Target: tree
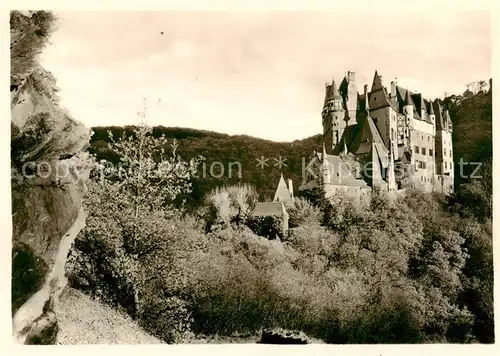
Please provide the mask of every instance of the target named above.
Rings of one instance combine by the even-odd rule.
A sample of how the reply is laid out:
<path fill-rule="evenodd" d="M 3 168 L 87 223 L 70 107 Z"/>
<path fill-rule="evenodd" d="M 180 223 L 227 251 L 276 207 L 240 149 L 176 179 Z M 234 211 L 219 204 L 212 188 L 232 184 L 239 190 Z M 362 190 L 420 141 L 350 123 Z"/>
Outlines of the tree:
<path fill-rule="evenodd" d="M 118 165 L 104 161 L 96 163 L 92 171 L 85 204 L 89 214 L 86 227 L 75 243 L 72 260 L 70 281 L 109 302 L 120 305 L 155 332 L 168 341 L 174 337 L 164 335 L 171 331 L 165 327 L 169 322 L 173 331 L 184 330 L 189 316 L 178 316 L 186 311 L 178 298 L 165 298 L 165 294 L 178 290 L 183 278 L 178 255 L 187 250 L 180 240 L 187 239 L 188 233 L 178 231 L 180 212 L 172 203 L 181 194 L 190 192 L 190 180 L 196 163 L 183 161 L 176 153 L 176 142 L 172 142 L 172 153 L 166 156 L 165 148 L 168 143 L 165 137 L 153 138 L 151 129 L 143 120 L 131 135 L 124 135 L 116 139 L 111 133 L 109 148 L 120 156 Z M 171 316 L 161 315 L 162 327 L 151 321 L 151 305 L 165 305 L 172 302 L 171 308 L 163 310 Z M 138 115 L 144 120 L 145 110 Z"/>

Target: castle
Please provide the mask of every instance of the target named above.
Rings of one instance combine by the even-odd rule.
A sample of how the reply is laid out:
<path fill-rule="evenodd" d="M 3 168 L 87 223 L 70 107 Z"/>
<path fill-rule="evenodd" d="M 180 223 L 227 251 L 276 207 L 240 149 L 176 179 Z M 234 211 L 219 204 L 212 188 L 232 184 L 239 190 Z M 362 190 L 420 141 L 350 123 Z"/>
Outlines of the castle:
<path fill-rule="evenodd" d="M 454 178 L 453 173 L 452 123 L 448 111 L 442 109 L 439 100 L 426 100 L 421 93 L 414 93 L 392 81 L 389 87 L 384 86 L 382 78 L 376 70 L 370 92 L 365 84 L 363 94 L 358 94 L 355 73 L 348 72 L 339 86 L 333 81 L 325 86 L 326 91 L 322 113 L 323 135 L 323 152 L 315 152 L 308 164 L 305 176 L 299 190 L 321 188 L 327 197 L 341 191 L 358 198 L 369 197 L 373 187 L 391 193 L 403 192 L 408 186 L 427 191 L 436 191 L 449 194 L 453 191 Z"/>

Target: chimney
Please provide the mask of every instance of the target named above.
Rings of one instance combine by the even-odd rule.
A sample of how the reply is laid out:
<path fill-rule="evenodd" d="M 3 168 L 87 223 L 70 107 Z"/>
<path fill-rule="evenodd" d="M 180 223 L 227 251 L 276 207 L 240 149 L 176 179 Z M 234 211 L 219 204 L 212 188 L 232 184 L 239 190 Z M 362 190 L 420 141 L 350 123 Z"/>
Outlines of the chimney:
<path fill-rule="evenodd" d="M 366 83 L 364 86 L 364 94 L 366 95 L 368 91 L 368 86 Z"/>
<path fill-rule="evenodd" d="M 329 100 L 332 93 L 332 88 L 330 83 L 325 83 L 325 103 Z"/>
<path fill-rule="evenodd" d="M 290 197 L 293 201 L 294 197 L 293 188 L 293 183 L 292 179 L 288 179 L 288 188 L 290 193 Z"/>
<path fill-rule="evenodd" d="M 390 94 L 391 98 L 396 97 L 396 81 L 391 81 L 391 90 Z"/>

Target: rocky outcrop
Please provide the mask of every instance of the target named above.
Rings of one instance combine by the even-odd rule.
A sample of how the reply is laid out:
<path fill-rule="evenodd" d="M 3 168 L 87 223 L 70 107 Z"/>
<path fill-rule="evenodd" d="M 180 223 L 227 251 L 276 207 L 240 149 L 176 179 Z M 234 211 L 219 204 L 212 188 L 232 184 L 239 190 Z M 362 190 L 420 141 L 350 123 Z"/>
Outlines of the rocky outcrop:
<path fill-rule="evenodd" d="M 87 154 L 82 153 L 87 147 L 92 131 L 71 118 L 60 106 L 54 76 L 40 66 L 37 61 L 56 22 L 53 14 L 43 11 L 13 11 L 10 16 L 11 50 L 11 163 L 13 246 L 12 295 L 14 340 L 21 343 L 36 344 L 54 343 L 58 328 L 54 305 L 58 302 L 58 296 L 65 284 L 64 266 L 68 252 L 73 240 L 85 224 L 85 213 L 82 209 L 82 200 L 90 165 Z"/>

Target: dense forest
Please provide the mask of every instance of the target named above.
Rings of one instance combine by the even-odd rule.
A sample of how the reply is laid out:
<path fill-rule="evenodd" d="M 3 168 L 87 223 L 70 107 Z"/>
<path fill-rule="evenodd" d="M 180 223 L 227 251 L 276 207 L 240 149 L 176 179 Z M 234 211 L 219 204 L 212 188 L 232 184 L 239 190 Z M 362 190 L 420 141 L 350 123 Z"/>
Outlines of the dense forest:
<path fill-rule="evenodd" d="M 300 184 L 302 173 L 302 157 L 304 157 L 306 165 L 314 150 L 320 151 L 322 143 L 321 135 L 291 142 L 275 142 L 242 135 L 232 136 L 220 133 L 183 128 L 169 128 L 158 126 L 153 128 L 153 136 L 158 137 L 162 135 L 171 140 L 177 140 L 178 146 L 177 150 L 183 158 L 188 159 L 203 157 L 198 166 L 199 178 L 193 178 L 193 191 L 184 197 L 190 205 L 198 205 L 206 194 L 216 187 L 247 182 L 253 184 L 259 193 L 261 200 L 272 198 L 281 174 L 293 180 L 296 187 Z M 117 163 L 119 158 L 108 148 L 109 138 L 108 131 L 112 132 L 114 137 L 118 137 L 126 133 L 132 133 L 134 127 L 129 126 L 125 127 L 93 127 L 94 134 L 91 140 L 90 152 L 95 153 L 99 159 L 104 159 Z M 273 158 L 279 159 L 279 155 L 287 159 L 281 169 L 275 166 L 276 162 Z M 268 159 L 265 169 L 257 167 L 258 161 L 262 156 Z M 221 169 L 217 162 L 221 162 L 225 173 L 219 178 Z M 235 162 L 241 163 L 241 171 L 236 168 Z M 214 174 L 210 174 L 211 166 Z"/>
<path fill-rule="evenodd" d="M 261 156 L 285 155 L 289 163 L 283 173 L 299 184 L 301 159 L 320 147 L 320 135 L 288 143 L 277 143 L 244 136 L 233 136 L 187 129 L 155 127 L 96 128 L 89 150 L 97 155 L 97 160 L 121 161 L 129 169 L 121 176 L 117 165 L 107 166 L 111 173 L 103 179 L 98 168 L 91 177 L 86 205 L 89 215 L 86 228 L 76 241 L 67 265 L 71 286 L 124 310 L 149 332 L 167 342 L 182 342 L 209 337 L 239 338 L 254 335 L 264 328 L 278 328 L 306 333 L 309 338 L 329 343 L 353 343 L 494 342 L 491 149 L 491 91 L 482 90 L 470 95 L 448 97 L 442 102 L 453 113 L 455 156 L 482 163 L 479 179 L 457 179 L 455 193 L 449 197 L 412 191 L 394 201 L 388 201 L 386 195 L 374 192 L 369 206 L 359 206 L 345 196 L 338 195 L 333 202 L 318 197 L 298 198 L 287 206 L 290 216 L 290 233 L 272 239 L 260 235 L 250 224 L 251 211 L 258 199 L 270 198 L 281 171 L 264 174 L 254 163 Z M 241 161 L 243 166 L 243 179 L 193 179 L 191 158 L 199 156 L 223 162 Z M 196 214 L 174 203 L 178 197 L 194 197 L 188 206 L 197 207 Z M 138 167 L 157 173 L 150 177 Z"/>

